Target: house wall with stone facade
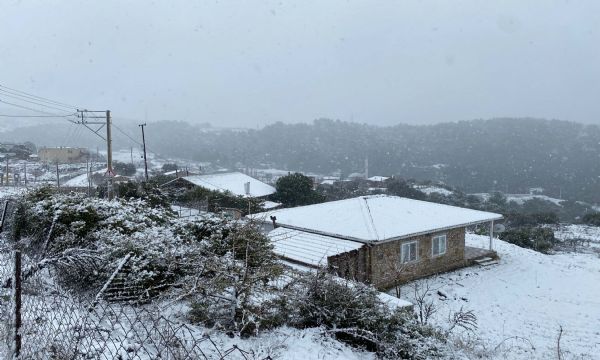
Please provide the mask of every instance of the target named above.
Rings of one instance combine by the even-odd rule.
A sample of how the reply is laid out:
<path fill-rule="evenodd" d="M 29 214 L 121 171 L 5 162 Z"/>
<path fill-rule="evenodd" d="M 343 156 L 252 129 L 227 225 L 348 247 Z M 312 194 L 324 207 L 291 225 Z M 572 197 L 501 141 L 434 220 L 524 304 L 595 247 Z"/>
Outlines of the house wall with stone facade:
<path fill-rule="evenodd" d="M 368 260 L 369 262 L 369 249 L 366 245 L 358 249 L 328 257 L 327 262 L 330 271 L 341 277 L 352 280 L 368 283 L 370 282 L 369 273 L 367 270 L 369 267 Z"/>
<path fill-rule="evenodd" d="M 328 258 L 328 264 L 331 271 L 342 277 L 370 283 L 381 289 L 387 289 L 404 282 L 465 266 L 464 254 L 465 244 L 465 228 L 457 228 L 439 232 L 435 232 L 401 240 L 386 242 L 379 244 L 368 244 L 357 250 L 333 256 Z M 401 263 L 401 244 L 417 241 L 417 260 L 409 263 Z M 432 255 L 432 237 L 446 233 L 446 253 L 436 256 Z"/>

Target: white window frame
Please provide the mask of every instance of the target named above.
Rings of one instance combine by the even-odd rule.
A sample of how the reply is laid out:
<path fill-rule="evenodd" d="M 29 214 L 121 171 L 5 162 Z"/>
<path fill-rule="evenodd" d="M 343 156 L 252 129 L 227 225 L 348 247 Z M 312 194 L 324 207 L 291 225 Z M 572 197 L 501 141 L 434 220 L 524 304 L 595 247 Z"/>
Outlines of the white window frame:
<path fill-rule="evenodd" d="M 417 262 L 419 259 L 418 252 L 419 254 L 419 244 L 417 240 L 415 240 L 411 241 L 405 242 L 401 244 L 400 261 L 401 264 L 412 263 Z M 414 259 L 410 259 L 410 250 L 412 243 L 413 245 L 414 243 L 415 247 Z M 405 251 L 407 251 L 408 249 L 409 254 L 409 258 L 405 262 Z"/>
<path fill-rule="evenodd" d="M 445 234 L 440 234 L 432 237 L 432 257 L 437 257 L 446 254 L 447 250 L 447 235 Z M 437 240 L 437 253 L 435 252 L 436 248 L 436 238 Z M 441 245 L 443 243 L 443 250 L 442 252 L 442 247 Z M 443 239 L 443 242 L 439 241 Z"/>

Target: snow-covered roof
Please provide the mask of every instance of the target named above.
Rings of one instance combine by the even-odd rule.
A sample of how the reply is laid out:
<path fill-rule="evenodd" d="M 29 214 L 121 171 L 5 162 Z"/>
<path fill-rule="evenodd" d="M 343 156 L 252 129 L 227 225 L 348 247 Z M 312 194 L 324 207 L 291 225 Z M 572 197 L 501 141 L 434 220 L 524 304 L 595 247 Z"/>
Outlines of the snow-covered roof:
<path fill-rule="evenodd" d="M 370 177 L 366 180 L 377 182 L 381 182 L 385 181 L 390 178 L 389 177 L 381 176 L 374 176 Z"/>
<path fill-rule="evenodd" d="M 327 257 L 336 255 L 361 248 L 365 244 L 357 242 L 296 230 L 279 227 L 266 234 L 274 246 L 274 252 L 281 257 L 306 264 L 316 266 L 327 265 Z"/>
<path fill-rule="evenodd" d="M 263 208 L 264 209 L 273 209 L 281 206 L 283 204 L 281 203 L 270 201 L 267 200 L 267 201 L 262 202 L 261 205 Z"/>
<path fill-rule="evenodd" d="M 187 176 L 180 178 L 193 184 L 210 190 L 221 191 L 228 191 L 236 195 L 247 197 L 261 197 L 269 195 L 275 192 L 275 188 L 249 176 L 239 172 L 232 172 L 228 173 L 222 173 L 206 175 L 201 175 Z M 250 182 L 249 193 L 246 193 L 245 184 Z"/>
<path fill-rule="evenodd" d="M 266 222 L 270 220 L 270 216 L 276 216 L 276 223 L 280 226 L 363 242 L 373 242 L 403 238 L 496 220 L 502 219 L 502 215 L 452 206 L 387 195 L 373 195 L 293 208 L 280 209 L 252 215 L 252 217 Z"/>

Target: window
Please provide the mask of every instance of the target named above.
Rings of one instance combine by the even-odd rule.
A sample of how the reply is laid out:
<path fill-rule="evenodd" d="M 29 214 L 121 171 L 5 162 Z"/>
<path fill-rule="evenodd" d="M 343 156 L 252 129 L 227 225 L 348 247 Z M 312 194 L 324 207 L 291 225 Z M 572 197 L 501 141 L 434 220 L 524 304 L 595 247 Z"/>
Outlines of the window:
<path fill-rule="evenodd" d="M 401 263 L 407 263 L 417 261 L 417 255 L 418 245 L 417 241 L 410 241 L 412 242 L 403 243 L 401 246 Z"/>
<path fill-rule="evenodd" d="M 447 242 L 446 235 L 444 234 L 442 235 L 438 235 L 433 237 L 432 240 L 432 256 L 438 256 L 442 255 L 446 253 L 447 246 Z"/>

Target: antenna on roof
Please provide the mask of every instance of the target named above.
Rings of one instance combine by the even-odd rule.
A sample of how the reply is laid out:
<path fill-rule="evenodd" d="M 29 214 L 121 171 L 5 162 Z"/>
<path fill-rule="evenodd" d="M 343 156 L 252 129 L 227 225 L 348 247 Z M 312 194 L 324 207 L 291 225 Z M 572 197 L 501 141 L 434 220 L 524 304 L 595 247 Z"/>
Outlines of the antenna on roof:
<path fill-rule="evenodd" d="M 363 197 L 362 199 L 364 200 L 371 225 L 372 228 L 375 234 L 377 240 L 380 240 L 379 235 L 378 235 L 370 209 L 368 202 L 367 197 Z"/>

